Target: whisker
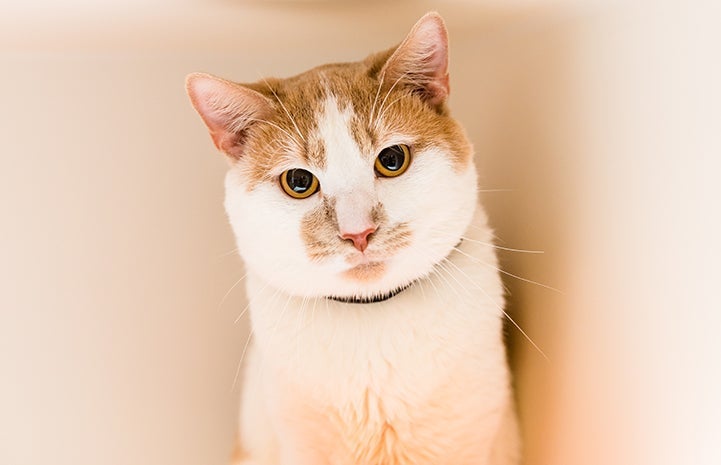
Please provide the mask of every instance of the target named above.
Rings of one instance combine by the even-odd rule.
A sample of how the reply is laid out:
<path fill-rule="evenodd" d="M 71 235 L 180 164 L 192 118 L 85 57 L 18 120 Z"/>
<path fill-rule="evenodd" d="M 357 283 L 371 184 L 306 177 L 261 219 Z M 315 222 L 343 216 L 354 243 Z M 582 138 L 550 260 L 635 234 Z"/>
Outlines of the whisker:
<path fill-rule="evenodd" d="M 442 298 L 437 286 L 436 286 L 434 282 L 433 283 L 432 275 L 429 275 L 428 278 L 428 282 L 432 287 L 438 298 Z"/>
<path fill-rule="evenodd" d="M 517 329 L 532 346 L 543 356 L 545 360 L 550 362 L 549 357 L 545 353 L 519 325 L 505 310 L 502 306 L 497 303 L 482 287 L 477 284 L 457 265 L 449 260 L 446 259 L 448 263 L 455 267 L 458 271 L 466 277 L 473 286 L 482 292 L 492 302 L 495 307 L 501 311 L 504 315 Z"/>
<path fill-rule="evenodd" d="M 237 365 L 231 392 L 235 390 L 243 362 L 248 348 L 251 340 L 254 334 L 254 329 L 251 324 L 250 330 L 239 361 Z M 280 293 L 280 289 L 276 289 L 276 290 L 270 300 L 274 302 L 277 297 Z"/>
<path fill-rule="evenodd" d="M 506 251 L 515 252 L 534 254 L 543 254 L 544 251 L 537 250 L 533 250 L 519 249 L 500 246 L 494 244 L 489 242 L 485 242 L 473 239 L 463 236 L 461 236 L 462 239 L 467 241 L 489 246 L 498 249 Z"/>
<path fill-rule="evenodd" d="M 383 110 L 378 119 L 382 121 L 385 114 L 393 105 L 406 97 L 405 95 L 402 96 L 397 98 L 388 105 L 387 107 L 383 108 Z"/>
<path fill-rule="evenodd" d="M 262 79 L 270 91 L 271 91 L 275 98 L 281 106 L 295 128 L 298 134 L 303 142 L 307 142 L 306 141 L 294 119 L 283 103 L 279 98 L 275 91 L 263 76 Z"/>
<path fill-rule="evenodd" d="M 267 124 L 275 128 L 284 133 L 295 143 L 299 146 L 301 146 L 301 145 L 293 135 L 285 129 L 278 125 L 278 124 L 265 120 L 254 118 L 248 118 L 249 121 L 255 121 L 255 122 Z"/>
<path fill-rule="evenodd" d="M 449 289 L 452 289 L 453 291 L 459 299 L 461 298 L 460 294 L 456 288 L 449 282 L 444 273 L 438 273 L 437 275 L 445 282 Z M 436 262 L 436 266 L 439 271 L 444 271 L 449 274 L 448 270 L 445 269 L 442 261 L 437 263 Z"/>
<path fill-rule="evenodd" d="M 290 302 L 294 297 L 293 295 L 288 294 L 288 297 L 284 306 L 281 312 L 281 313 L 275 323 L 272 330 L 273 336 L 276 333 L 281 321 L 283 318 Z"/>
<path fill-rule="evenodd" d="M 400 77 L 399 76 L 390 88 L 384 98 L 378 111 L 382 113 L 385 103 L 390 94 L 398 83 L 406 76 L 408 75 L 408 72 L 404 72 Z M 375 127 L 377 124 L 378 119 L 375 120 L 374 125 Z"/>
<path fill-rule="evenodd" d="M 318 298 L 314 298 L 313 302 L 313 306 L 311 312 L 311 317 L 310 321 L 311 327 L 311 331 L 314 340 L 318 338 L 314 337 L 316 336 L 315 315 L 316 307 L 319 299 Z"/>
<path fill-rule="evenodd" d="M 241 312 L 235 319 L 233 323 L 236 324 L 241 320 L 244 315 L 248 310 L 250 307 L 251 303 L 251 299 L 247 299 L 249 300 L 248 302 Z"/>
<path fill-rule="evenodd" d="M 385 72 L 383 72 L 380 77 L 379 84 L 369 116 L 369 125 L 373 124 L 373 118 L 376 106 L 381 89 L 384 82 L 385 76 Z"/>
<path fill-rule="evenodd" d="M 235 254 L 239 250 L 237 247 L 229 251 L 221 253 L 217 255 L 217 258 L 224 258 L 231 255 Z"/>
<path fill-rule="evenodd" d="M 286 294 L 287 298 L 280 315 L 276 321 L 275 325 L 271 332 L 270 337 L 270 344 L 272 345 L 274 344 L 274 340 L 277 334 L 277 329 L 287 309 L 290 301 L 295 297 L 287 293 Z M 267 352 L 263 352 L 263 355 L 259 363 L 259 369 L 262 370 L 264 369 L 266 360 Z"/>
<path fill-rule="evenodd" d="M 225 301 L 233 290 L 248 276 L 248 272 L 247 272 L 241 276 L 226 292 L 218 305 L 217 309 L 219 312 L 221 308 Z"/>
<path fill-rule="evenodd" d="M 232 385 L 231 392 L 233 392 L 236 388 L 240 373 L 243 361 L 253 335 L 253 329 L 251 328 L 245 344 L 242 352 L 240 360 L 237 365 Z"/>
<path fill-rule="evenodd" d="M 297 318 L 296 327 L 294 333 L 296 340 L 296 356 L 297 364 L 300 364 L 300 357 L 301 334 L 301 325 L 305 316 L 305 309 L 308 298 L 307 296 L 303 296 L 301 302 L 300 308 L 299 308 L 296 316 Z"/>
<path fill-rule="evenodd" d="M 555 288 L 532 280 L 525 278 L 519 276 L 501 269 L 492 265 L 482 261 L 464 252 L 457 247 L 454 247 L 455 250 L 464 255 L 470 259 L 478 263 L 496 270 L 499 272 L 515 278 L 519 280 L 533 284 L 535 284 L 539 286 L 562 294 L 562 292 Z"/>
<path fill-rule="evenodd" d="M 234 321 L 234 324 L 237 324 L 243 316 L 248 310 L 252 304 L 254 300 L 253 298 L 248 298 L 248 301 L 246 305 L 241 312 L 236 318 Z M 261 288 L 256 297 L 262 294 L 262 292 L 271 284 L 267 281 L 264 286 Z"/>
<path fill-rule="evenodd" d="M 423 301 L 426 301 L 426 297 L 425 290 L 423 284 L 424 279 L 419 279 L 417 282 L 418 285 L 421 292 Z"/>
<path fill-rule="evenodd" d="M 436 264 L 441 271 L 445 271 L 446 274 L 451 278 L 465 291 L 467 295 L 471 296 L 472 295 L 468 289 L 463 285 L 458 280 L 451 271 L 451 270 L 446 267 L 446 264 L 451 262 L 446 258 L 445 258 Z M 461 298 L 460 293 L 457 292 L 453 286 L 449 286 L 453 288 L 459 298 Z M 444 277 L 441 273 L 439 276 Z"/>

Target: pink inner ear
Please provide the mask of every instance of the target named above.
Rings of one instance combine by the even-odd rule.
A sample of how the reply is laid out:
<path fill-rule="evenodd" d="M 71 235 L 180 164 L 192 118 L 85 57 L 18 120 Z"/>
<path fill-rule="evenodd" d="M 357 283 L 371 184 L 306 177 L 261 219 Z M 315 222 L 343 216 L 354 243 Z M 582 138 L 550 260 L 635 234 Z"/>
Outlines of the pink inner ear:
<path fill-rule="evenodd" d="M 252 90 L 231 82 L 206 74 L 197 73 L 189 75 L 186 81 L 186 87 L 192 104 L 207 126 L 212 139 L 217 148 L 233 158 L 239 158 L 242 154 L 243 133 L 253 124 L 268 118 L 272 110 L 270 102 L 262 95 Z"/>
<path fill-rule="evenodd" d="M 409 34 L 385 64 L 382 72 L 391 83 L 399 79 L 403 80 L 422 89 L 428 101 L 434 105 L 442 104 L 450 93 L 448 70 L 448 41 L 446 29 L 442 18 L 436 13 L 428 13 L 416 23 Z"/>

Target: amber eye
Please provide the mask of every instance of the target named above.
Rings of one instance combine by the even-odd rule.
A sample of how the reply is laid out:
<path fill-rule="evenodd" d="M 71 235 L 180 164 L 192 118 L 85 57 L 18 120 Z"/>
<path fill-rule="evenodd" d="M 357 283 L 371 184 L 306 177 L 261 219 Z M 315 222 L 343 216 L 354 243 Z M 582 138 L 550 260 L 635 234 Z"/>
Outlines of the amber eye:
<path fill-rule="evenodd" d="M 379 175 L 386 177 L 395 177 L 404 173 L 407 169 L 410 163 L 411 156 L 409 147 L 406 145 L 400 144 L 384 148 L 379 154 L 375 162 L 375 169 Z"/>
<path fill-rule="evenodd" d="M 319 183 L 316 177 L 308 171 L 303 169 L 291 169 L 284 172 L 280 175 L 280 182 L 283 189 L 289 196 L 298 199 L 304 199 L 314 194 L 319 189 Z"/>

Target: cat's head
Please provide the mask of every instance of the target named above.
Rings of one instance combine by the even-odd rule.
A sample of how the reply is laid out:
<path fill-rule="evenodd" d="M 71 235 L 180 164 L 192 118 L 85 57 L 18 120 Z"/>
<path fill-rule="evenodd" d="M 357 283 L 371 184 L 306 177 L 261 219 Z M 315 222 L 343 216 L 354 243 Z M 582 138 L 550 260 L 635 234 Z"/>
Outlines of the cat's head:
<path fill-rule="evenodd" d="M 455 246 L 472 218 L 476 202 L 476 177 L 471 146 L 459 124 L 449 116 L 445 103 L 449 93 L 447 34 L 441 17 L 431 12 L 422 18 L 399 46 L 357 62 L 321 66 L 289 79 L 268 79 L 252 84 L 237 84 L 205 74 L 191 74 L 186 83 L 192 103 L 208 127 L 215 146 L 227 156 L 232 166 L 226 178 L 226 209 L 236 236 L 239 250 L 248 268 L 275 287 L 300 296 L 371 297 L 386 294 L 429 273 Z"/>

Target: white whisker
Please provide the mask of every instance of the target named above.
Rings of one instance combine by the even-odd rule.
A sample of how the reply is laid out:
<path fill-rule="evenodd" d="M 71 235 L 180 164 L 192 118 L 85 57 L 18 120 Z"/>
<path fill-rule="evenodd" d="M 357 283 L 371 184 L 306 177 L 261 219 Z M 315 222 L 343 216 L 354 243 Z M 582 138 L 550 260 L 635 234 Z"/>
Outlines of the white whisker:
<path fill-rule="evenodd" d="M 515 252 L 534 254 L 543 254 L 544 251 L 537 250 L 533 250 L 519 249 L 500 246 L 494 244 L 489 242 L 485 242 L 473 239 L 463 236 L 461 236 L 462 239 L 467 241 L 489 246 L 498 249 L 506 251 Z"/>
<path fill-rule="evenodd" d="M 244 315 L 248 310 L 253 302 L 254 299 L 250 298 L 247 303 L 246 305 L 241 312 L 236 318 L 234 321 L 234 324 L 237 324 Z M 258 293 L 258 296 L 262 294 L 262 292 L 271 284 L 267 281 L 263 287 L 262 287 Z"/>
<path fill-rule="evenodd" d="M 539 353 L 543 356 L 546 361 L 550 361 L 549 357 L 545 353 L 507 312 L 506 312 L 504 308 L 499 304 L 480 286 L 475 283 L 463 270 L 450 260 L 446 261 L 454 267 L 467 278 L 472 285 L 483 293 L 505 316 L 518 330 Z"/>
<path fill-rule="evenodd" d="M 241 276 L 226 292 L 218 305 L 217 311 L 218 310 L 219 312 L 221 308 L 225 301 L 233 290 L 248 276 L 248 272 L 247 272 Z"/>
<path fill-rule="evenodd" d="M 253 329 L 251 328 L 242 352 L 241 357 L 237 365 L 236 370 L 231 389 L 231 393 L 235 390 L 240 373 L 243 361 L 253 335 Z"/>
<path fill-rule="evenodd" d="M 297 133 L 303 142 L 307 142 L 306 141 L 294 119 L 286 107 L 280 99 L 275 91 L 270 85 L 265 78 L 261 78 L 272 93 L 288 117 L 295 128 Z"/>
<path fill-rule="evenodd" d="M 460 283 L 451 271 L 446 267 L 446 263 L 450 263 L 446 258 L 437 263 L 436 265 L 441 271 L 445 271 L 446 274 L 452 279 L 465 291 L 467 295 L 471 296 L 472 295 L 468 289 Z M 449 287 L 451 287 L 459 298 L 461 298 L 460 294 L 455 287 L 449 284 Z M 438 275 L 443 278 L 443 273 Z M 445 279 L 444 277 L 444 281 L 449 282 Z"/>
<path fill-rule="evenodd" d="M 507 275 L 522 281 L 537 285 L 544 288 L 563 294 L 560 290 L 544 284 L 525 278 L 519 276 L 487 263 L 462 251 L 458 247 L 454 247 L 455 250 L 464 255 L 470 259 L 478 263 L 488 267 L 496 270 L 499 272 Z"/>
<path fill-rule="evenodd" d="M 384 98 L 378 111 L 382 114 L 383 109 L 386 101 L 390 94 L 398 83 L 408 74 L 408 72 L 404 72 L 400 77 L 399 76 L 390 88 Z M 374 120 L 374 126 L 377 126 L 377 122 L 378 120 L 377 118 L 375 122 Z"/>
<path fill-rule="evenodd" d="M 248 118 L 248 121 L 253 121 L 255 122 L 267 124 L 281 131 L 287 135 L 291 140 L 299 146 L 301 146 L 301 145 L 293 135 L 285 129 L 278 125 L 278 124 L 265 120 L 254 118 Z"/>
<path fill-rule="evenodd" d="M 271 340 L 267 342 L 272 345 L 274 344 L 274 340 L 277 334 L 277 329 L 280 323 L 284 316 L 290 302 L 294 296 L 290 295 L 291 294 L 286 294 L 287 298 L 280 315 L 276 321 L 274 326 L 271 331 L 270 338 Z M 265 358 L 268 353 L 264 352 L 259 364 L 260 369 L 263 370 L 265 363 Z"/>
<path fill-rule="evenodd" d="M 302 337 L 301 334 L 301 325 L 305 316 L 305 309 L 308 298 L 307 296 L 303 296 L 302 298 L 300 307 L 295 315 L 297 320 L 294 335 L 296 339 L 296 356 L 297 364 L 300 364 L 301 357 L 300 356 L 300 346 Z"/>
<path fill-rule="evenodd" d="M 393 105 L 406 97 L 405 95 L 402 96 L 397 98 L 388 105 L 387 107 L 383 108 L 383 110 L 378 119 L 382 121 L 385 114 Z"/>
<path fill-rule="evenodd" d="M 217 255 L 217 258 L 224 258 L 231 255 L 234 255 L 239 250 L 237 247 L 229 251 L 221 253 Z"/>
<path fill-rule="evenodd" d="M 311 332 L 314 340 L 318 339 L 316 337 L 315 315 L 316 307 L 319 299 L 318 298 L 314 298 L 313 302 L 313 306 L 311 312 L 311 318 L 310 322 L 311 326 Z"/>
<path fill-rule="evenodd" d="M 433 281 L 433 275 L 429 275 L 428 277 L 428 281 L 431 285 L 438 298 L 442 298 L 440 293 L 437 287 Z"/>
<path fill-rule="evenodd" d="M 423 284 L 424 279 L 419 279 L 417 282 L 418 285 L 422 295 L 423 301 L 426 301 L 426 297 L 425 290 Z"/>
<path fill-rule="evenodd" d="M 378 87 L 375 96 L 369 116 L 369 125 L 373 125 L 373 118 L 376 106 L 380 92 L 384 82 L 385 76 L 385 72 L 381 74 Z"/>
<path fill-rule="evenodd" d="M 237 384 L 241 368 L 248 348 L 251 340 L 254 334 L 254 330 L 251 324 L 250 330 L 239 361 L 237 365 L 232 387 L 231 389 L 234 390 Z M 277 297 L 281 292 L 277 288 L 270 300 L 274 302 Z"/>

